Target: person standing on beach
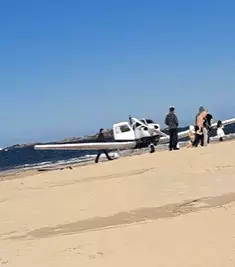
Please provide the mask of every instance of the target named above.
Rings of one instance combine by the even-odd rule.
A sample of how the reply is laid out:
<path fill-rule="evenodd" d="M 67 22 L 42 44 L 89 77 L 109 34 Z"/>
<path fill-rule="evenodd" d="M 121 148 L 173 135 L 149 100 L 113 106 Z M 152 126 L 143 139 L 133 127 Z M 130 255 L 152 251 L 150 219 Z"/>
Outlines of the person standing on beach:
<path fill-rule="evenodd" d="M 169 142 L 169 151 L 174 150 L 179 150 L 178 146 L 177 148 L 178 140 L 178 124 L 179 126 L 178 118 L 175 113 L 175 109 L 172 105 L 169 109 L 169 113 L 166 115 L 165 120 L 165 124 L 168 126 L 169 130 L 170 139 Z"/>
<path fill-rule="evenodd" d="M 199 109 L 199 113 L 197 115 L 196 120 L 197 120 L 196 124 L 199 128 L 202 133 L 201 144 L 201 146 L 207 146 L 208 142 L 208 130 L 206 126 L 205 128 L 206 115 L 207 117 L 208 112 L 205 108 L 201 106 Z"/>
<path fill-rule="evenodd" d="M 207 140 L 203 140 L 209 144 L 210 142 L 210 134 L 212 130 L 212 125 L 211 127 L 213 120 L 213 116 L 209 113 L 208 112 L 204 120 L 203 127 L 205 127 L 207 131 Z"/>
<path fill-rule="evenodd" d="M 195 118 L 195 125 L 199 124 L 198 123 L 198 118 L 200 114 L 204 111 L 205 111 L 205 109 L 202 105 L 201 107 L 200 105 L 199 110 Z"/>
<path fill-rule="evenodd" d="M 100 157 L 103 152 L 106 156 L 108 160 L 113 160 L 109 155 L 106 150 L 99 150 L 95 160 L 95 163 L 98 163 Z M 105 142 L 104 134 L 103 132 L 103 128 L 101 128 L 99 132 L 99 134 L 97 138 L 97 142 Z"/>
<path fill-rule="evenodd" d="M 195 117 L 195 126 L 198 127 L 199 127 L 198 124 L 198 119 L 200 115 L 205 109 L 202 105 L 201 107 L 200 105 L 199 110 Z M 200 137 L 200 141 L 199 141 L 202 147 L 203 145 L 203 134 L 201 134 Z M 199 137 L 195 139 L 197 139 L 197 143 L 199 138 Z M 201 128 L 200 130 L 202 130 Z"/>
<path fill-rule="evenodd" d="M 223 139 L 225 135 L 223 128 L 224 128 L 221 120 L 220 119 L 217 123 L 217 135 L 219 138 L 220 143 L 222 140 L 223 142 Z"/>

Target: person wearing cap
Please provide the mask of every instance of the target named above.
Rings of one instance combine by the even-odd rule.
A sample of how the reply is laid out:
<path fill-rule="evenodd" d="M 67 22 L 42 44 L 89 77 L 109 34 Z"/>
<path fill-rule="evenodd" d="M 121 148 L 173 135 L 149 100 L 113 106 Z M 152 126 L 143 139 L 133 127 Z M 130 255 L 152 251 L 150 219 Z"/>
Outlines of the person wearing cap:
<path fill-rule="evenodd" d="M 169 113 L 166 115 L 165 120 L 165 124 L 168 126 L 170 139 L 169 142 L 169 150 L 179 150 L 178 146 L 177 148 L 178 140 L 178 124 L 179 126 L 178 118 L 175 113 L 175 109 L 172 105 L 169 109 Z"/>
<path fill-rule="evenodd" d="M 106 150 L 99 150 L 96 157 L 95 162 L 96 163 L 98 163 L 100 157 L 103 152 L 106 156 L 108 160 L 113 160 L 109 155 Z M 97 142 L 105 142 L 105 136 L 104 138 L 103 128 L 101 128 L 98 135 L 97 140 Z"/>

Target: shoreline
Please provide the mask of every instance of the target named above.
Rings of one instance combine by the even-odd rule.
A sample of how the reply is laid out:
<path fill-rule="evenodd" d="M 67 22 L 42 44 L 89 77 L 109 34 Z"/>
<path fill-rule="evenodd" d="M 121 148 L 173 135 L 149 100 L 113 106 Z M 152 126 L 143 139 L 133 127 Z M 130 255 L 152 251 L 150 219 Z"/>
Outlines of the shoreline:
<path fill-rule="evenodd" d="M 80 167 L 89 166 L 95 165 L 94 161 L 93 157 L 92 159 L 75 163 L 69 163 L 59 164 L 54 166 L 48 167 L 38 167 L 23 169 L 25 168 L 13 169 L 0 172 L 0 181 L 5 181 L 23 178 L 25 177 L 32 176 L 42 173 L 57 171 L 62 171 L 67 169 L 70 170 L 76 169 Z M 146 148 L 141 148 L 143 149 L 126 150 L 122 151 L 117 159 L 114 159 L 115 161 L 120 159 L 121 158 L 131 157 L 141 155 L 148 154 L 150 149 Z M 167 144 L 163 145 L 159 145 L 156 149 L 156 153 L 162 152 L 167 150 Z M 231 142 L 235 141 L 235 137 L 232 133 L 232 135 L 227 135 L 225 140 L 222 142 Z M 181 150 L 183 149 L 187 149 L 188 142 L 186 141 L 184 142 L 180 142 L 179 141 Z M 208 146 L 215 145 L 220 143 L 217 139 L 213 139 Z M 104 159 L 100 159 L 100 162 L 97 164 L 108 162 L 105 157 Z M 188 148 L 191 149 L 201 149 L 200 145 L 198 148 Z"/>
<path fill-rule="evenodd" d="M 9 170 L 0 172 L 0 181 L 13 180 L 11 179 L 21 178 L 34 175 L 45 172 L 51 172 L 61 170 L 71 169 L 87 166 L 95 165 L 93 157 L 92 159 L 75 163 L 66 163 L 57 165 L 50 167 L 35 167 L 31 169 L 23 169 L 25 168 L 13 169 Z M 141 155 L 147 153 L 148 153 L 148 148 L 140 149 L 133 152 L 129 152 L 124 151 L 124 153 L 121 153 L 120 158 L 136 156 L 137 155 Z M 100 159 L 100 163 L 104 163 L 108 161 L 105 159 Z M 119 158 L 115 159 L 113 160 L 118 160 Z M 161 152 L 163 150 L 159 151 L 157 152 Z"/>

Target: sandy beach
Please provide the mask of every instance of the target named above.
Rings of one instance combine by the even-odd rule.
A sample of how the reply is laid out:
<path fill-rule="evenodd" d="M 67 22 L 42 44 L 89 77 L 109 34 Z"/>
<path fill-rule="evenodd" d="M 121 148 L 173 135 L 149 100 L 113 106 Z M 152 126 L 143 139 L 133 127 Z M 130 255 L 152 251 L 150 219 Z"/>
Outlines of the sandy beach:
<path fill-rule="evenodd" d="M 194 149 L 185 149 L 171 152 L 165 151 L 153 154 L 145 154 L 121 158 L 114 161 L 68 169 L 45 172 L 35 172 L 7 177 L 0 182 L 0 266 L 25 267 L 32 266 L 36 267 L 55 266 L 59 267 L 88 266 L 108 267 L 113 266 L 155 266 L 194 267 L 198 266 L 225 267 L 235 266 L 235 162 L 234 158 L 235 144 L 234 140 L 222 143 L 212 144 L 207 147 Z"/>

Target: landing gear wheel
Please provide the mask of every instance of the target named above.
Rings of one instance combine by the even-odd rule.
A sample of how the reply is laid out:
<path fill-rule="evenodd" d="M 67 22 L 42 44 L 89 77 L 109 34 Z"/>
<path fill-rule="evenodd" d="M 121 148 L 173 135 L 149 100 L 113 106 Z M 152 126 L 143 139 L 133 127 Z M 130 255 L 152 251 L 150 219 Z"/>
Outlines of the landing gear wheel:
<path fill-rule="evenodd" d="M 154 153 L 155 152 L 155 148 L 154 144 L 150 144 L 149 147 L 149 151 L 150 153 Z"/>

